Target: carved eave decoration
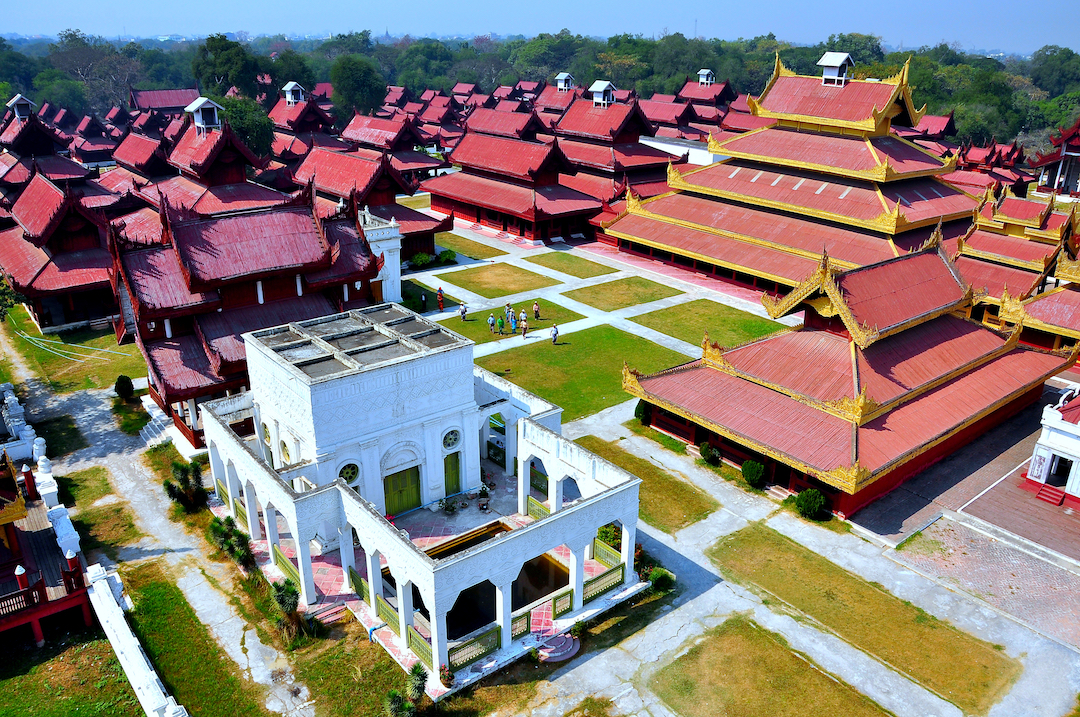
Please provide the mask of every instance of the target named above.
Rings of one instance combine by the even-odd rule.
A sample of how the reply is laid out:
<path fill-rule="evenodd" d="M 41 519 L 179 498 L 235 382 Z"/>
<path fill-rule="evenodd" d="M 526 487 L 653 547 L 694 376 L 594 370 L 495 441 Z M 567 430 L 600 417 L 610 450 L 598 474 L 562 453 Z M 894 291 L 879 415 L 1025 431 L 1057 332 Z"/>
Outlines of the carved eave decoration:
<path fill-rule="evenodd" d="M 836 400 L 822 402 L 833 410 L 831 412 L 856 424 L 861 425 L 881 409 L 881 405 L 866 395 L 866 389 L 865 385 L 855 397 L 845 396 Z"/>
<path fill-rule="evenodd" d="M 857 461 L 851 466 L 839 466 L 821 476 L 824 481 L 850 494 L 855 493 L 870 482 L 872 478 L 871 471 L 863 467 Z"/>

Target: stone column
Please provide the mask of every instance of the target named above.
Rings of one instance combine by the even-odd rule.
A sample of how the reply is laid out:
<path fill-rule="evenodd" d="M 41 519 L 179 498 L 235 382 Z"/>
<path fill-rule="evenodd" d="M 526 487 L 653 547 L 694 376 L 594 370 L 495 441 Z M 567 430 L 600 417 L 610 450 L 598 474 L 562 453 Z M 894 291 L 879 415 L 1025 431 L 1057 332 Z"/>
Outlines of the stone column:
<path fill-rule="evenodd" d="M 573 610 L 578 610 L 582 608 L 583 604 L 583 586 L 584 580 L 585 546 L 583 545 L 579 547 L 571 547 L 570 566 L 570 586 L 573 590 Z"/>
<path fill-rule="evenodd" d="M 338 547 L 340 560 L 344 574 L 344 584 L 343 589 L 346 592 L 351 592 L 351 579 L 350 570 L 354 569 L 355 559 L 353 547 L 352 532 L 351 524 L 347 522 L 338 528 Z"/>
<path fill-rule="evenodd" d="M 317 598 L 313 576 L 311 561 L 309 540 L 300 537 L 298 526 L 294 538 L 301 582 L 301 592 L 304 602 L 309 605 L 314 604 Z"/>
<path fill-rule="evenodd" d="M 448 647 L 446 624 L 446 616 L 449 610 L 445 607 L 435 608 L 435 602 L 433 597 L 430 601 L 424 600 L 428 605 L 430 619 L 431 645 L 432 649 L 433 669 L 437 674 L 439 667 L 444 664 L 449 666 Z"/>
<path fill-rule="evenodd" d="M 507 578 L 503 577 L 496 586 L 496 620 L 500 626 L 501 638 L 501 649 L 507 649 L 513 641 L 512 634 L 512 591 L 513 577 Z"/>
<path fill-rule="evenodd" d="M 518 459 L 518 427 L 519 421 L 515 419 L 511 424 L 508 414 L 513 409 L 508 409 L 502 413 L 504 419 L 505 429 L 505 469 L 508 474 L 511 473 L 516 462 L 520 470 L 521 463 Z"/>
<path fill-rule="evenodd" d="M 406 649 L 408 645 L 408 631 L 413 625 L 414 610 L 413 603 L 412 582 L 396 578 L 397 588 L 399 626 L 401 646 Z"/>
<path fill-rule="evenodd" d="M 252 540 L 260 540 L 262 536 L 262 532 L 259 522 L 259 518 L 257 498 L 255 490 L 253 486 L 250 482 L 245 482 L 243 486 L 244 501 L 247 512 L 249 534 Z"/>
<path fill-rule="evenodd" d="M 463 415 L 462 443 L 460 447 L 461 473 L 461 481 L 464 489 L 477 489 L 481 486 L 482 464 L 482 457 L 486 452 L 486 445 L 483 451 L 478 441 L 469 440 L 469 437 L 477 435 L 475 428 L 480 414 L 475 412 Z"/>
<path fill-rule="evenodd" d="M 372 618 L 378 619 L 376 604 L 376 596 L 382 596 L 383 590 L 381 562 L 381 556 L 379 551 L 370 549 L 365 547 L 365 556 L 367 572 L 367 578 L 369 586 L 369 594 L 364 598 L 369 605 Z"/>
<path fill-rule="evenodd" d="M 269 502 L 264 508 L 264 512 L 268 545 L 271 560 L 273 560 L 273 548 L 269 546 L 280 546 L 277 522 L 277 511 Z"/>
<path fill-rule="evenodd" d="M 229 513 L 235 520 L 236 515 L 235 510 L 235 499 L 240 490 L 239 482 L 234 465 L 230 463 L 226 467 L 226 479 L 225 483 L 228 494 L 226 500 Z"/>
<path fill-rule="evenodd" d="M 562 509 L 563 481 L 554 474 L 548 475 L 548 501 L 551 513 L 555 513 Z"/>
<path fill-rule="evenodd" d="M 629 585 L 634 585 L 637 581 L 637 576 L 635 572 L 634 558 L 636 539 L 636 528 L 637 516 L 635 515 L 629 519 L 622 519 L 621 555 L 622 561 L 625 566 L 624 571 L 624 584 Z"/>
<path fill-rule="evenodd" d="M 216 495 L 217 493 L 217 481 L 224 483 L 228 480 L 224 477 L 224 468 L 218 447 L 214 442 L 208 442 L 208 451 L 210 462 L 211 481 Z M 218 498 L 224 502 L 227 496 L 218 495 Z"/>
<path fill-rule="evenodd" d="M 187 410 L 189 421 L 189 425 L 192 430 L 198 430 L 198 414 L 197 405 L 195 399 L 188 399 L 187 404 Z"/>
<path fill-rule="evenodd" d="M 523 460 L 517 460 L 518 467 L 517 476 L 518 498 L 518 513 L 524 515 L 528 515 L 528 499 L 530 492 L 530 486 L 528 476 L 528 466 Z"/>

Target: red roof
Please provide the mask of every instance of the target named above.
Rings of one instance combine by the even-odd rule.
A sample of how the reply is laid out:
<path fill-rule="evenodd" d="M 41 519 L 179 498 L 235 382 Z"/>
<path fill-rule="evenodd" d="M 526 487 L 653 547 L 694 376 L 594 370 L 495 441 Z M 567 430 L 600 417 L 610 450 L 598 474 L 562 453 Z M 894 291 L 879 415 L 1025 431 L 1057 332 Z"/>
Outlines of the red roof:
<path fill-rule="evenodd" d="M 534 105 L 538 110 L 563 113 L 574 101 L 582 96 L 582 90 L 578 88 L 566 91 L 560 91 L 556 85 L 548 85 L 540 94 L 535 101 Z"/>
<path fill-rule="evenodd" d="M 313 96 L 322 98 L 331 99 L 333 94 L 333 87 L 331 83 L 327 82 L 316 83 L 311 93 Z"/>
<path fill-rule="evenodd" d="M 163 149 L 161 140 L 137 133 L 129 133 L 116 149 L 113 154 L 114 160 L 120 165 L 137 172 L 144 172 L 153 168 L 152 162 L 156 158 L 163 162 L 165 158 L 165 153 Z"/>
<path fill-rule="evenodd" d="M 736 94 L 726 81 L 716 82 L 709 85 L 702 85 L 696 80 L 688 79 L 677 94 L 678 99 L 688 102 L 710 103 L 715 105 L 725 103 L 734 99 Z"/>
<path fill-rule="evenodd" d="M 737 112 L 728 112 L 721 120 L 720 125 L 722 129 L 739 132 L 747 132 L 776 124 L 776 120 Z"/>
<path fill-rule="evenodd" d="M 1064 328 L 1075 332 L 1080 331 L 1080 292 L 1071 286 L 1057 291 L 1050 291 L 1036 297 L 1024 306 L 1026 313 L 1036 319 L 1050 325 Z"/>
<path fill-rule="evenodd" d="M 870 119 L 875 111 L 882 111 L 892 103 L 897 90 L 897 84 L 852 80 L 841 86 L 823 85 L 820 76 L 778 76 L 770 89 L 758 99 L 759 104 L 768 111 L 776 114 L 793 115 L 830 120 L 856 122 Z"/>
<path fill-rule="evenodd" d="M 836 282 L 843 295 L 845 303 L 859 325 L 875 328 L 881 331 L 910 323 L 920 318 L 955 305 L 964 299 L 966 288 L 943 257 L 936 251 L 923 251 L 851 270 L 837 275 Z"/>
<path fill-rule="evenodd" d="M 15 289 L 21 293 L 36 294 L 108 287 L 112 260 L 108 251 L 102 248 L 95 248 L 74 252 L 58 253 L 50 257 L 45 250 L 26 240 L 20 228 L 15 227 L 0 233 L 0 266 L 11 279 Z"/>
<path fill-rule="evenodd" d="M 379 268 L 368 243 L 353 219 L 340 219 L 324 222 L 324 229 L 333 257 L 333 264 L 328 268 L 306 273 L 304 277 L 305 284 L 313 288 L 367 279 L 373 279 L 377 276 Z"/>
<path fill-rule="evenodd" d="M 409 124 L 407 119 L 385 119 L 355 114 L 349 124 L 341 134 L 342 138 L 362 145 L 385 149 L 393 149 L 400 140 L 408 134 Z"/>
<path fill-rule="evenodd" d="M 602 145 L 563 139 L 558 140 L 559 148 L 571 163 L 577 166 L 596 168 L 614 172 L 645 167 L 663 167 L 674 159 L 670 153 L 639 143 L 633 143 L 609 145 Z"/>
<path fill-rule="evenodd" d="M 521 101 L 508 99 L 503 99 L 497 103 L 494 109 L 501 112 L 519 112 L 525 106 Z"/>
<path fill-rule="evenodd" d="M 310 207 L 288 207 L 237 215 L 173 223 L 172 228 L 173 239 L 193 286 L 254 278 L 288 269 L 310 267 L 326 262 L 329 257 L 329 247 L 317 231 Z"/>
<path fill-rule="evenodd" d="M 946 116 L 938 116 L 925 114 L 914 129 L 921 134 L 928 137 L 939 138 L 956 133 L 953 117 L 953 113 L 951 110 Z"/>
<path fill-rule="evenodd" d="M 1067 422 L 1075 424 L 1080 423 L 1080 397 L 1075 397 L 1059 409 L 1062 419 Z"/>
<path fill-rule="evenodd" d="M 211 365 L 219 369 L 222 363 L 236 363 L 246 361 L 246 350 L 241 335 L 247 332 L 320 317 L 335 313 L 335 307 L 321 294 L 316 293 L 229 310 L 198 315 L 195 319 L 211 359 Z"/>
<path fill-rule="evenodd" d="M 161 218 L 156 210 L 149 208 L 143 208 L 112 220 L 111 224 L 119 237 L 129 244 L 138 245 L 153 245 L 160 244 L 162 240 L 162 233 Z"/>
<path fill-rule="evenodd" d="M 123 167 L 119 166 L 102 173 L 97 181 L 103 187 L 115 193 L 120 194 L 127 192 L 137 192 L 139 186 L 146 184 L 149 180 L 145 177 L 139 174 L 133 172 Z"/>
<path fill-rule="evenodd" d="M 31 157 L 18 158 L 9 153 L 0 153 L 0 182 L 10 185 L 17 186 L 24 184 L 30 180 L 33 166 L 37 165 L 38 173 L 55 182 L 85 179 L 92 171 L 79 164 L 59 155 L 46 155 Z"/>
<path fill-rule="evenodd" d="M 479 87 L 476 83 L 458 82 L 453 87 L 450 94 L 457 95 L 467 95 L 478 91 Z"/>
<path fill-rule="evenodd" d="M 565 186 L 603 201 L 612 201 L 623 192 L 625 188 L 622 182 L 609 175 L 595 175 L 580 171 L 575 174 L 560 174 L 558 184 Z"/>
<path fill-rule="evenodd" d="M 268 114 L 275 126 L 279 128 L 297 131 L 301 129 L 308 131 L 312 129 L 309 125 L 313 122 L 322 127 L 330 127 L 333 123 L 333 119 L 312 99 L 290 104 L 286 98 L 282 96 Z M 298 127 L 305 118 L 309 119 L 302 127 Z"/>
<path fill-rule="evenodd" d="M 204 389 L 222 382 L 222 379 L 215 374 L 201 342 L 196 335 L 187 335 L 148 343 L 141 347 L 151 370 L 165 386 L 165 395 L 167 399 L 180 400 L 202 394 Z"/>
<path fill-rule="evenodd" d="M 572 104 L 558 121 L 555 131 L 560 135 L 609 141 L 613 141 L 622 134 L 636 121 L 641 133 L 651 136 L 653 132 L 651 125 L 638 106 L 636 101 L 625 104 L 616 103 L 604 108 L 594 106 L 592 100 L 580 99 Z"/>
<path fill-rule="evenodd" d="M 345 151 L 351 148 L 351 145 L 323 132 L 306 132 L 298 135 L 284 132 L 275 131 L 271 151 L 275 156 L 284 157 L 288 156 L 302 158 L 314 147 L 320 147 L 336 151 Z"/>
<path fill-rule="evenodd" d="M 1026 239 L 1026 238 L 976 229 L 965 241 L 966 247 L 983 254 L 987 254 L 998 257 L 1007 263 L 1010 259 L 1019 262 L 1031 264 L 1028 268 L 1036 269 L 1041 272 L 1046 262 L 1057 250 L 1057 244 L 1047 244 Z"/>
<path fill-rule="evenodd" d="M 61 219 L 68 204 L 65 198 L 65 193 L 46 179 L 43 175 L 38 174 L 33 177 L 12 208 L 11 213 L 28 237 L 37 244 L 41 245 Z"/>
<path fill-rule="evenodd" d="M 467 131 L 518 139 L 532 139 L 537 131 L 541 131 L 545 128 L 534 113 L 506 112 L 483 108 L 476 108 L 469 116 L 464 125 Z"/>
<path fill-rule="evenodd" d="M 354 190 L 363 198 L 383 173 L 384 166 L 381 160 L 373 161 L 357 153 L 334 152 L 322 149 L 316 149 L 311 152 L 294 172 L 296 183 L 305 184 L 314 179 L 316 190 L 341 198 L 348 198 Z"/>
<path fill-rule="evenodd" d="M 145 185 L 138 190 L 138 194 L 156 207 L 160 206 L 161 197 L 164 196 L 170 206 L 177 207 L 192 208 L 205 191 L 206 187 L 183 175 L 179 175 L 150 184 Z"/>
<path fill-rule="evenodd" d="M 531 220 L 548 216 L 567 216 L 587 214 L 599 211 L 601 204 L 594 198 L 571 189 L 554 185 L 535 189 L 461 172 L 457 172 L 429 179 L 421 187 L 435 195 L 445 196 L 460 202 L 504 212 L 522 218 Z"/>
<path fill-rule="evenodd" d="M 182 109 L 198 99 L 199 93 L 197 89 L 191 88 L 183 89 L 145 90 L 131 90 L 131 105 L 140 110 L 161 110 L 165 111 Z"/>
<path fill-rule="evenodd" d="M 961 255 L 954 261 L 965 282 L 976 290 L 985 290 L 991 297 L 1000 298 L 1004 289 L 1007 287 L 1011 295 L 1020 296 L 1032 289 L 1040 279 L 1040 273 L 1001 265 Z"/>
<path fill-rule="evenodd" d="M 220 304 L 221 299 L 216 291 L 198 292 L 189 290 L 177 253 L 171 245 L 156 245 L 134 251 L 124 252 L 121 256 L 121 263 L 127 283 L 136 302 L 136 310 L 141 320 L 148 320 L 158 315 L 189 313 L 194 309 L 209 309 Z"/>
<path fill-rule="evenodd" d="M 202 130 L 191 124 L 175 145 L 168 159 L 169 163 L 183 170 L 199 175 L 208 167 L 226 146 L 230 146 L 253 166 L 260 167 L 262 163 L 235 135 L 226 123 L 223 129 Z"/>
<path fill-rule="evenodd" d="M 205 215 L 242 211 L 273 206 L 283 203 L 289 198 L 281 192 L 250 182 L 211 186 L 201 196 L 191 208 L 200 214 Z"/>
<path fill-rule="evenodd" d="M 684 125 L 695 118 L 694 110 L 687 104 L 663 102 L 655 100 L 639 100 L 638 104 L 642 111 L 650 122 L 672 126 Z"/>
<path fill-rule="evenodd" d="M 449 216 L 443 219 L 437 219 L 432 216 L 397 203 L 386 205 L 378 205 L 369 207 L 372 214 L 388 221 L 392 219 L 398 221 L 400 233 L 404 236 L 453 230 L 453 222 Z"/>
<path fill-rule="evenodd" d="M 942 160 L 923 151 L 913 144 L 895 137 L 875 137 L 868 140 L 861 137 L 805 132 L 785 128 L 771 127 L 740 135 L 723 143 L 725 153 L 781 166 L 795 162 L 812 165 L 826 172 L 844 175 L 849 172 L 871 172 L 886 163 L 896 174 L 939 171 L 944 165 Z"/>
<path fill-rule="evenodd" d="M 498 174 L 529 182 L 535 181 L 537 175 L 553 164 L 561 164 L 561 154 L 551 146 L 543 143 L 530 142 L 469 132 L 463 137 L 451 155 L 449 161 L 460 166 Z"/>
<path fill-rule="evenodd" d="M 401 173 L 416 171 L 426 171 L 449 167 L 450 163 L 427 154 L 410 150 L 400 150 L 393 152 L 390 156 L 390 164 L 397 171 Z"/>

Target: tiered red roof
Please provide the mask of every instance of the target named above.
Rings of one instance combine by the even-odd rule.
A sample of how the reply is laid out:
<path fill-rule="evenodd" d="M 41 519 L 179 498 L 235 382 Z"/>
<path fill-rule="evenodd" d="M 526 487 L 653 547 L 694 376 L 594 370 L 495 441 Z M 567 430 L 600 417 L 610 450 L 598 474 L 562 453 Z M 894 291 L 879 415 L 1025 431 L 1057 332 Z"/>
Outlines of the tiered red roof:
<path fill-rule="evenodd" d="M 537 133 L 544 131 L 545 127 L 533 112 L 526 113 L 514 112 L 504 112 L 492 109 L 478 108 L 469 115 L 464 124 L 467 131 L 516 139 L 530 140 L 535 139 Z"/>
<path fill-rule="evenodd" d="M 173 114 L 182 112 L 184 108 L 199 98 L 198 88 L 187 88 L 183 89 L 145 90 L 131 90 L 130 95 L 129 106 L 141 111 L 151 110 Z"/>
<path fill-rule="evenodd" d="M 556 133 L 563 136 L 613 142 L 636 141 L 640 135 L 652 136 L 654 129 L 641 110 L 636 101 L 625 104 L 616 103 L 606 107 L 594 106 L 592 100 L 579 99 L 572 104 L 560 119 L 556 126 Z"/>

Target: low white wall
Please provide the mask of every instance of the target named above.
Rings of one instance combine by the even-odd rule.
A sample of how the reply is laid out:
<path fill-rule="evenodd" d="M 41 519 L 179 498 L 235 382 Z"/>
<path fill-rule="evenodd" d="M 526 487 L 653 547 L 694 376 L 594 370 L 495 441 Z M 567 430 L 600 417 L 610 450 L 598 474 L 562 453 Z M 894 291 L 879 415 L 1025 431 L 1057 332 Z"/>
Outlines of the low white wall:
<path fill-rule="evenodd" d="M 123 589 L 118 577 L 108 575 L 100 564 L 96 564 L 89 567 L 87 574 L 90 581 L 88 592 L 92 607 L 147 717 L 186 717 L 189 712 L 169 695 L 125 618 L 121 602 Z"/>

